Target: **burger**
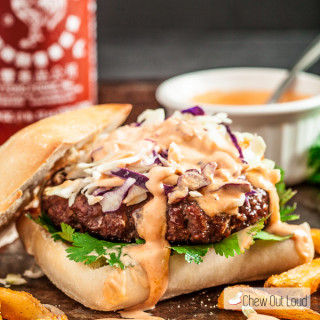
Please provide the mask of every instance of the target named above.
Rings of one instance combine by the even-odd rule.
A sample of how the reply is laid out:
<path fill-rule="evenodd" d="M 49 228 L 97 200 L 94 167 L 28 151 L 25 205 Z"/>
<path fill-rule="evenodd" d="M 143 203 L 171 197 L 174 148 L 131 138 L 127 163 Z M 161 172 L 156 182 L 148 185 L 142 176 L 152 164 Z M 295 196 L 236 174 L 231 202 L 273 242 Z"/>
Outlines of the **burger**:
<path fill-rule="evenodd" d="M 132 106 L 111 104 L 73 111 L 42 120 L 23 129 L 8 140 L 0 149 L 0 225 L 5 226 L 18 217 L 17 230 L 28 253 L 32 255 L 49 279 L 66 294 L 89 308 L 106 311 L 124 309 L 133 311 L 151 309 L 160 300 L 218 285 L 262 279 L 312 260 L 314 252 L 308 224 L 293 225 L 282 222 L 289 219 L 281 214 L 277 189 L 281 176 L 273 161 L 264 158 L 266 145 L 261 137 L 248 133 L 232 132 L 227 114 L 206 115 L 199 106 L 175 113 L 166 119 L 163 109 L 147 110 L 138 117 L 137 122 L 120 127 L 130 112 Z"/>

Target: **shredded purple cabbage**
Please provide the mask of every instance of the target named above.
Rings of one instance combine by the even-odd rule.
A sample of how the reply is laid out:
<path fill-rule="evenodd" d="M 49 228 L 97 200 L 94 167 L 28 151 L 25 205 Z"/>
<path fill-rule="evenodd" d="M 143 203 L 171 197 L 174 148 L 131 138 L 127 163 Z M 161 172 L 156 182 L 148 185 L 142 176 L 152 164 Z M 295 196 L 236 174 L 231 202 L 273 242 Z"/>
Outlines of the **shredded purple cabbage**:
<path fill-rule="evenodd" d="M 143 124 L 145 120 L 140 121 L 142 122 L 133 122 L 128 125 L 131 127 L 139 127 Z"/>
<path fill-rule="evenodd" d="M 189 113 L 195 116 L 200 116 L 205 115 L 205 111 L 200 107 L 199 106 L 195 106 L 187 109 L 182 110 L 181 113 Z"/>
<path fill-rule="evenodd" d="M 129 190 L 135 183 L 136 182 L 134 178 L 129 177 L 124 183 L 122 186 L 114 188 L 108 192 L 104 193 L 103 198 L 100 202 L 102 209 L 104 213 L 117 211 L 121 206 L 124 199 L 127 195 L 129 191 Z"/>
<path fill-rule="evenodd" d="M 114 175 L 124 179 L 132 178 L 136 180 L 134 184 L 147 190 L 146 183 L 149 179 L 144 175 L 140 173 L 124 168 L 119 168 L 114 170 L 111 173 Z"/>
<path fill-rule="evenodd" d="M 175 187 L 175 186 L 164 184 L 163 183 L 165 195 L 167 195 L 172 192 L 173 192 L 173 191 Z"/>
<path fill-rule="evenodd" d="M 233 134 L 228 124 L 223 123 L 223 124 L 225 127 L 234 145 L 238 151 L 239 153 L 239 157 L 242 161 L 243 163 L 247 163 L 244 158 L 242 150 L 239 144 L 238 143 L 236 136 Z"/>
<path fill-rule="evenodd" d="M 107 189 L 103 187 L 100 187 L 95 190 L 94 191 L 92 194 L 94 196 L 101 196 L 107 192 Z"/>
<path fill-rule="evenodd" d="M 154 150 L 152 150 L 152 153 L 154 157 L 154 164 L 155 164 L 163 166 L 164 165 L 163 160 L 167 160 L 168 158 L 168 150 L 163 150 L 158 153 Z M 162 161 L 161 159 L 162 157 Z"/>
<path fill-rule="evenodd" d="M 145 120 L 144 120 L 140 122 L 134 122 L 129 125 L 132 127 L 140 127 L 143 123 Z"/>
<path fill-rule="evenodd" d="M 160 159 L 159 158 L 159 154 L 154 150 L 152 150 L 152 153 L 154 157 L 154 161 L 153 164 L 162 165 L 163 165 Z"/>
<path fill-rule="evenodd" d="M 251 190 L 251 191 L 246 193 L 245 195 L 248 196 L 253 195 L 257 192 L 255 190 Z"/>
<path fill-rule="evenodd" d="M 156 157 L 154 161 L 154 164 L 160 165 L 164 165 L 163 164 L 159 158 L 160 157 Z"/>
<path fill-rule="evenodd" d="M 251 190 L 251 191 L 245 193 L 245 202 L 247 206 L 250 206 L 249 197 L 250 196 L 255 194 L 256 192 L 255 190 Z"/>
<path fill-rule="evenodd" d="M 165 150 L 161 150 L 159 153 L 160 156 L 167 160 L 168 158 L 168 149 L 163 149 Z"/>

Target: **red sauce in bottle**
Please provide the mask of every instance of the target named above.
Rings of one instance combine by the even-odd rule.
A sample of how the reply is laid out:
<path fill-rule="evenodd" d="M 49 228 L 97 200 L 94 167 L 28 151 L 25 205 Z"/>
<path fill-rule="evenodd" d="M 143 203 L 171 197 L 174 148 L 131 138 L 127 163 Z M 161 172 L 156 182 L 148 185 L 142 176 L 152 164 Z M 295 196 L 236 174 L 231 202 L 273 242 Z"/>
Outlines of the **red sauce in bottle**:
<path fill-rule="evenodd" d="M 4 142 L 9 136 L 23 127 L 37 120 L 68 109 L 80 107 L 96 103 L 96 95 L 95 8 L 95 0 L 1 0 L 0 7 L 0 144 Z"/>

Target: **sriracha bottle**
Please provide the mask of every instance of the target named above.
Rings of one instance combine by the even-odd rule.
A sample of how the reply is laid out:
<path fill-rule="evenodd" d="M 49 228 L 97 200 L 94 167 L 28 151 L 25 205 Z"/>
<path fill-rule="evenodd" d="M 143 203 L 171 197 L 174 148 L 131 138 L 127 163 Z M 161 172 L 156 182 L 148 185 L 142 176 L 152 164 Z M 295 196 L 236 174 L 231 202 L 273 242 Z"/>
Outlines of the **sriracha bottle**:
<path fill-rule="evenodd" d="M 23 127 L 33 122 L 56 113 L 70 109 L 90 105 L 96 103 L 96 39 L 95 0 L 0 0 L 0 144 L 7 140 L 9 136 Z"/>

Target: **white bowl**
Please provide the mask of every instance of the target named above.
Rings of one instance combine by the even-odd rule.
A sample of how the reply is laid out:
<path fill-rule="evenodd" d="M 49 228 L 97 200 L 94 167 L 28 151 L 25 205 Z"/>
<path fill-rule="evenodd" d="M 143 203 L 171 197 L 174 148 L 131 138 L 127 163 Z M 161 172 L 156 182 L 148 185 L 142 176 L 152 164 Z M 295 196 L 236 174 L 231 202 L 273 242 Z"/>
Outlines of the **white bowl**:
<path fill-rule="evenodd" d="M 286 171 L 286 183 L 291 184 L 299 183 L 307 177 L 307 151 L 320 133 L 320 77 L 312 74 L 300 73 L 293 86 L 295 93 L 312 96 L 309 98 L 293 102 L 263 105 L 240 106 L 196 103 L 209 113 L 226 112 L 233 121 L 232 128 L 236 131 L 245 131 L 259 134 L 263 137 L 267 145 L 266 157 L 273 160 Z M 231 91 L 236 90 L 260 90 L 273 91 L 287 74 L 287 70 L 268 68 L 225 68 L 193 72 L 174 77 L 162 83 L 156 91 L 156 97 L 159 103 L 165 107 L 169 115 L 174 111 L 190 107 L 196 104 L 192 99 L 197 95 L 213 90 Z"/>

